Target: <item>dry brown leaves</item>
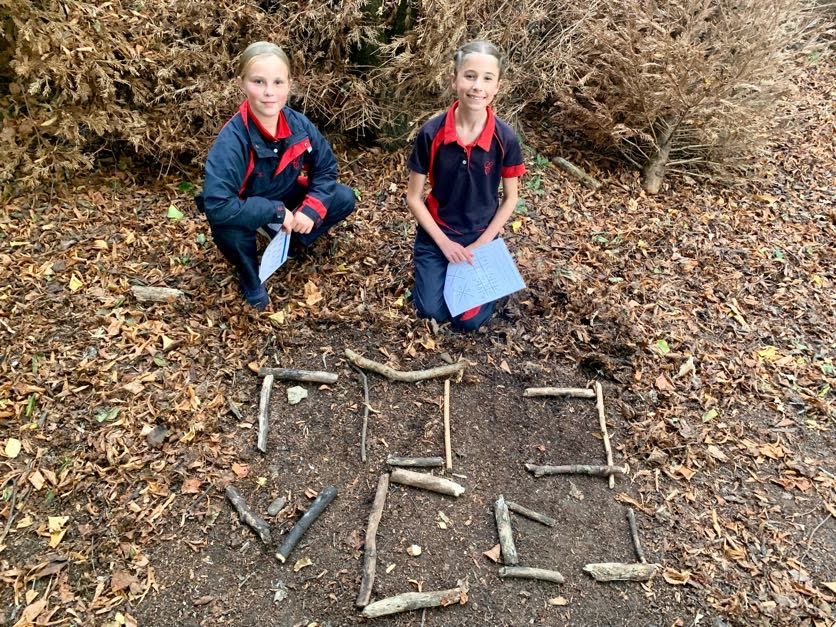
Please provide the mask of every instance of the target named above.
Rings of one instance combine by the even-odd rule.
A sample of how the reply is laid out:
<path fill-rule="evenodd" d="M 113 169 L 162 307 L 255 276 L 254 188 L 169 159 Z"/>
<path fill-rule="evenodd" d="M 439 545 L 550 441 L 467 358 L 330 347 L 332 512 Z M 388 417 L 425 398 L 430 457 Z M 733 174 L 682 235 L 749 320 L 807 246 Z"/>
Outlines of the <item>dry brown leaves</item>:
<path fill-rule="evenodd" d="M 215 424 L 258 387 L 247 364 L 264 364 L 272 348 L 300 351 L 315 332 L 346 325 L 366 330 L 376 346 L 405 362 L 445 352 L 445 335 L 434 336 L 414 317 L 409 301 L 412 223 L 404 207 L 404 155 L 371 150 L 342 160 L 345 179 L 362 193 L 356 216 L 281 280 L 270 281 L 273 310 L 259 316 L 242 306 L 235 282 L 209 238 L 205 220 L 191 209 L 190 191 L 174 181 L 148 184 L 122 171 L 80 183 L 67 192 L 17 197 L 0 212 L 2 242 L 0 404 L 3 445 L 2 601 L 22 624 L 95 616 L 114 624 L 132 624 L 125 602 L 144 598 L 156 583 L 145 549 L 167 521 L 212 520 L 224 505 L 212 493 L 249 470 Z M 685 602 L 740 620 L 830 620 L 834 591 L 821 583 L 825 567 L 813 559 L 822 554 L 808 520 L 834 515 L 834 476 L 823 467 L 832 462 L 834 282 L 833 154 L 827 152 L 834 129 L 833 113 L 817 97 L 833 89 L 834 73 L 820 66 L 806 69 L 811 90 L 799 90 L 793 109 L 809 115 L 806 135 L 788 136 L 763 165 L 766 181 L 731 190 L 679 181 L 677 189 L 653 200 L 642 195 L 632 175 L 594 172 L 609 188 L 590 194 L 531 154 L 521 208 L 507 237 L 529 287 L 514 302 L 521 316 L 488 331 L 504 358 L 544 363 L 572 358 L 592 376 L 611 378 L 624 386 L 620 412 L 612 411 L 613 438 L 636 471 L 632 501 L 659 531 L 648 533 L 648 552 L 665 557 L 664 581 L 682 587 Z M 180 288 L 187 297 L 171 304 L 139 304 L 130 294 L 133 283 Z M 156 425 L 166 426 L 163 444 L 152 447 L 146 439 Z M 185 215 L 169 219 L 171 204 Z"/>

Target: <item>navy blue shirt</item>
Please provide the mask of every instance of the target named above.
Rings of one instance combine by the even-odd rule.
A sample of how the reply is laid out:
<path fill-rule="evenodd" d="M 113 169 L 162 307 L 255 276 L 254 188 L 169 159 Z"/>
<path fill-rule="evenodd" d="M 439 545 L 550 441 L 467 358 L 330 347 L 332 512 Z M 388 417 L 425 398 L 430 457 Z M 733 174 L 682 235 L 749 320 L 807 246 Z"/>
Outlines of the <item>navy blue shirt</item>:
<path fill-rule="evenodd" d="M 487 119 L 484 129 L 473 144 L 465 146 L 460 143 L 456 130 L 455 120 L 456 100 L 449 110 L 430 119 L 419 129 L 408 164 L 410 170 L 427 176 L 431 186 L 426 205 L 435 222 L 447 233 L 468 235 L 482 232 L 494 217 L 499 205 L 499 187 L 502 178 L 520 177 L 525 171 L 521 149 L 514 130 L 487 107 Z"/>

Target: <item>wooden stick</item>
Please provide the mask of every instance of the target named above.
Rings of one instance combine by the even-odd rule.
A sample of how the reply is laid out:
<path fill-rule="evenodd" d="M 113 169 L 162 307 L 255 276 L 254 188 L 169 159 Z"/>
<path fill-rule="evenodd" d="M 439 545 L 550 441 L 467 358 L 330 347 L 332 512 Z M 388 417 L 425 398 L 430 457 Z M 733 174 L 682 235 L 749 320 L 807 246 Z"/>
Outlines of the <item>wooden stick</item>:
<path fill-rule="evenodd" d="M 595 391 L 588 388 L 567 388 L 544 387 L 540 388 L 526 388 L 522 396 L 527 397 L 562 396 L 580 398 L 595 398 Z"/>
<path fill-rule="evenodd" d="M 386 463 L 391 466 L 404 467 L 440 467 L 444 466 L 444 459 L 441 457 L 402 457 L 389 455 L 387 458 Z"/>
<path fill-rule="evenodd" d="M 637 526 L 634 512 L 631 508 L 627 508 L 627 517 L 633 543 L 637 556 L 641 563 L 645 563 L 647 562 L 639 539 Z"/>
<path fill-rule="evenodd" d="M 388 473 L 382 473 L 379 479 L 377 488 L 365 535 L 364 560 L 363 574 L 360 589 L 355 604 L 359 607 L 364 607 L 369 604 L 370 597 L 375 576 L 377 558 L 376 543 L 376 534 L 381 519 L 389 485 L 389 477 Z"/>
<path fill-rule="evenodd" d="M 310 507 L 301 517 L 290 531 L 276 554 L 277 559 L 282 563 L 284 563 L 292 550 L 293 550 L 309 527 L 320 515 L 331 501 L 337 496 L 337 489 L 334 485 L 322 489 Z"/>
<path fill-rule="evenodd" d="M 327 384 L 333 384 L 337 382 L 339 374 L 327 372 L 273 367 L 260 367 L 258 373 L 261 376 L 271 375 L 278 379 L 320 383 Z"/>
<path fill-rule="evenodd" d="M 395 483 L 416 487 L 457 497 L 464 493 L 465 488 L 454 481 L 424 473 L 397 468 L 391 472 L 391 481 Z"/>
<path fill-rule="evenodd" d="M 593 578 L 597 581 L 648 581 L 659 571 L 659 564 L 637 563 L 590 563 L 583 567 L 584 571 L 590 573 Z"/>
<path fill-rule="evenodd" d="M 172 302 L 184 296 L 184 292 L 178 289 L 163 287 L 158 287 L 134 285 L 131 290 L 135 298 L 140 302 Z"/>
<path fill-rule="evenodd" d="M 241 521 L 245 523 L 253 529 L 265 544 L 269 544 L 271 540 L 270 526 L 261 517 L 250 509 L 242 496 L 233 485 L 229 484 L 225 489 L 226 496 L 234 507 L 238 514 Z"/>
<path fill-rule="evenodd" d="M 588 187 L 594 190 L 598 190 L 601 186 L 601 183 L 589 175 L 581 169 L 565 159 L 555 156 L 551 160 L 562 169 L 576 177 Z"/>
<path fill-rule="evenodd" d="M 467 587 L 462 586 L 440 591 L 418 592 L 410 592 L 379 600 L 366 606 L 361 615 L 367 618 L 374 618 L 402 612 L 430 607 L 444 607 L 455 604 L 464 604 L 468 601 Z"/>
<path fill-rule="evenodd" d="M 445 377 L 462 372 L 468 363 L 465 361 L 460 361 L 450 365 L 441 366 L 425 370 L 409 371 L 405 372 L 396 370 L 386 365 L 366 358 L 349 349 L 345 349 L 345 354 L 351 362 L 361 368 L 375 372 L 395 381 L 410 382 L 415 382 L 427 379 Z"/>
<path fill-rule="evenodd" d="M 509 510 L 550 527 L 554 527 L 556 524 L 556 520 L 548 516 L 529 509 L 511 501 L 505 501 Z"/>
<path fill-rule="evenodd" d="M 499 571 L 499 577 L 521 578 L 542 580 L 560 584 L 564 583 L 565 579 L 562 574 L 557 571 L 536 568 L 520 567 L 502 567 Z"/>
<path fill-rule="evenodd" d="M 268 427 L 270 410 L 270 400 L 274 379 L 273 375 L 268 375 L 263 378 L 260 397 L 258 421 L 258 432 L 257 449 L 266 454 L 267 448 Z"/>
<path fill-rule="evenodd" d="M 540 465 L 525 463 L 526 469 L 533 473 L 535 477 L 541 477 L 545 475 L 570 474 L 580 474 L 596 476 L 608 476 L 616 474 L 627 475 L 627 470 L 626 466 L 577 465 L 564 465 L 560 466 Z"/>
<path fill-rule="evenodd" d="M 514 542 L 509 511 L 503 495 L 500 495 L 495 504 L 495 517 L 503 561 L 503 563 L 510 566 L 514 566 L 518 564 L 519 560 Z"/>
<path fill-rule="evenodd" d="M 598 412 L 600 428 L 603 436 L 603 440 L 606 454 L 607 466 L 613 466 L 613 457 L 608 433 L 604 408 L 604 403 L 601 382 L 595 381 L 595 392 L 597 400 L 596 404 Z M 614 489 L 614 476 L 610 473 L 608 481 L 610 489 Z"/>
<path fill-rule="evenodd" d="M 447 470 L 452 470 L 451 442 L 450 423 L 450 380 L 445 378 L 444 387 L 444 409 L 443 413 L 444 417 L 444 439 L 445 445 L 446 467 Z"/>
<path fill-rule="evenodd" d="M 361 432 L 361 461 L 366 462 L 367 458 L 366 451 L 366 447 L 370 398 L 369 397 L 369 390 L 367 378 L 364 372 L 359 368 L 352 365 L 353 369 L 358 372 L 362 380 L 364 391 L 364 411 Z"/>

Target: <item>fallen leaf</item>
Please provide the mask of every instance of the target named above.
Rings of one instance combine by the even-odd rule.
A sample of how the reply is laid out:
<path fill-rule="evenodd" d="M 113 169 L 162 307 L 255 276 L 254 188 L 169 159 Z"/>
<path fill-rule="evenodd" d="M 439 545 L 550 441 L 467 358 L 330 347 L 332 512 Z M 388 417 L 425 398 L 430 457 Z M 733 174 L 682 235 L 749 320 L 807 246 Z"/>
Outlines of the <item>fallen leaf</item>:
<path fill-rule="evenodd" d="M 557 596 L 559 597 L 550 598 L 547 603 L 552 606 L 564 606 L 568 605 L 569 601 L 565 598 L 561 596 Z"/>
<path fill-rule="evenodd" d="M 686 571 L 679 571 L 669 568 L 665 568 L 662 574 L 665 581 L 672 585 L 685 585 L 690 579 L 690 572 Z"/>
<path fill-rule="evenodd" d="M 241 464 L 234 462 L 231 468 L 235 475 L 240 478 L 244 478 L 248 475 L 249 471 L 249 466 L 246 464 Z"/>
<path fill-rule="evenodd" d="M 83 286 L 83 282 L 73 273 L 69 282 L 69 289 L 73 292 L 75 292 Z"/>
<path fill-rule="evenodd" d="M 486 557 L 496 563 L 498 563 L 500 558 L 501 552 L 501 548 L 500 544 L 496 544 L 495 546 L 488 550 L 483 553 Z"/>
<path fill-rule="evenodd" d="M 714 445 L 708 445 L 707 450 L 710 456 L 720 461 L 725 462 L 729 461 L 728 456 L 720 449 Z"/>
<path fill-rule="evenodd" d="M 29 475 L 29 479 L 30 483 L 34 486 L 36 490 L 41 490 L 45 484 L 45 480 L 42 474 L 37 469 Z"/>
<path fill-rule="evenodd" d="M 183 218 L 183 214 L 174 204 L 170 204 L 167 211 L 167 218 L 175 221 L 179 220 Z"/>
<path fill-rule="evenodd" d="M 111 590 L 115 593 L 139 583 L 136 576 L 122 569 L 118 569 L 113 572 L 111 579 Z"/>
<path fill-rule="evenodd" d="M 661 391 L 674 392 L 675 388 L 669 377 L 663 373 L 656 378 L 655 383 L 655 387 Z"/>
<path fill-rule="evenodd" d="M 278 324 L 284 324 L 285 320 L 285 313 L 282 309 L 282 311 L 278 311 L 267 317 L 272 322 Z"/>
<path fill-rule="evenodd" d="M 515 220 L 511 222 L 511 227 L 513 232 L 516 233 L 521 229 L 522 225 L 522 220 Z"/>
<path fill-rule="evenodd" d="M 832 591 L 832 592 L 836 593 L 836 581 L 832 582 L 822 582 L 822 585 L 826 587 Z"/>
<path fill-rule="evenodd" d="M 506 360 L 502 360 L 500 364 L 500 369 L 504 371 L 509 374 L 512 374 L 511 370 Z"/>
<path fill-rule="evenodd" d="M 323 300 L 322 296 L 319 289 L 314 282 L 309 280 L 305 283 L 304 290 L 305 303 L 310 307 L 318 303 Z"/>
<path fill-rule="evenodd" d="M 303 557 L 296 562 L 293 567 L 293 572 L 297 572 L 303 568 L 307 567 L 312 565 L 313 563 L 309 557 Z"/>
<path fill-rule="evenodd" d="M 184 481 L 181 488 L 181 493 L 186 494 L 195 494 L 199 492 L 200 485 L 203 484 L 201 480 L 197 478 L 189 478 Z"/>
<path fill-rule="evenodd" d="M 13 438 L 9 438 L 6 442 L 4 452 L 6 457 L 12 459 L 16 458 L 19 454 L 21 450 L 21 443 L 19 439 Z"/>

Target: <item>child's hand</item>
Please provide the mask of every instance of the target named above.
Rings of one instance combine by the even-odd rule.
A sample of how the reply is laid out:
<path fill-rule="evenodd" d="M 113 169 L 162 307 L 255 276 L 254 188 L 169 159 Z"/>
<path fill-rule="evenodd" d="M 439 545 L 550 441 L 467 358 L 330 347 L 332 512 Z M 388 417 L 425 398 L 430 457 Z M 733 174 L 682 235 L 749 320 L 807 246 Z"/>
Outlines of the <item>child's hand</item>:
<path fill-rule="evenodd" d="M 305 234 L 310 233 L 314 226 L 314 221 L 302 212 L 298 212 L 294 214 L 293 231 L 298 233 Z"/>
<path fill-rule="evenodd" d="M 282 223 L 282 229 L 288 233 L 291 233 L 293 230 L 295 219 L 294 213 L 286 208 L 285 212 L 284 219 Z"/>
<path fill-rule="evenodd" d="M 472 265 L 473 261 L 473 253 L 465 247 L 453 241 L 448 238 L 443 244 L 439 246 L 442 252 L 450 263 L 455 263 L 466 262 Z"/>

